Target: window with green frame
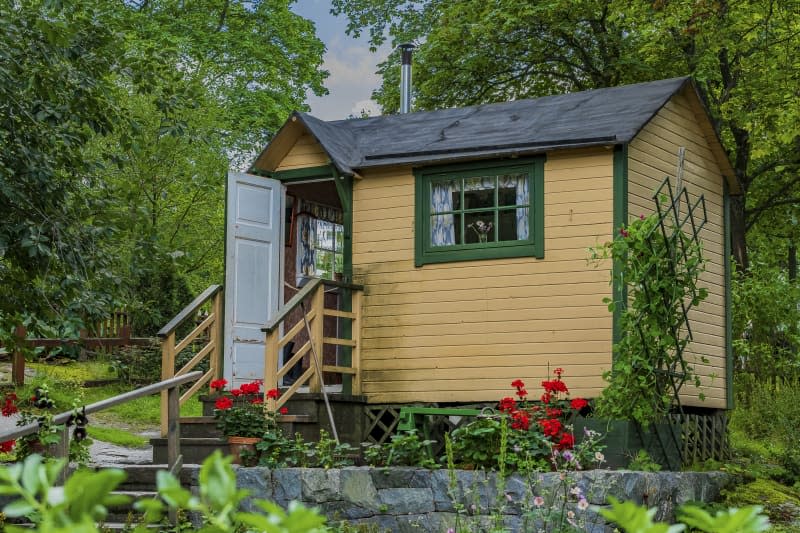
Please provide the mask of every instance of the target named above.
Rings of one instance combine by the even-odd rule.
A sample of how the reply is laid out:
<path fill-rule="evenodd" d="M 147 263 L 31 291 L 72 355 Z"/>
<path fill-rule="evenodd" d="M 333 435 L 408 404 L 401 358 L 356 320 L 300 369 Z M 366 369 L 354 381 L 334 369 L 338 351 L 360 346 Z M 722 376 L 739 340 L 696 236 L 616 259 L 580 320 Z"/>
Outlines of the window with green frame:
<path fill-rule="evenodd" d="M 544 254 L 543 237 L 543 157 L 498 162 L 494 161 L 415 170 L 416 191 L 415 236 L 415 262 L 417 266 L 430 263 L 528 256 L 541 258 Z"/>

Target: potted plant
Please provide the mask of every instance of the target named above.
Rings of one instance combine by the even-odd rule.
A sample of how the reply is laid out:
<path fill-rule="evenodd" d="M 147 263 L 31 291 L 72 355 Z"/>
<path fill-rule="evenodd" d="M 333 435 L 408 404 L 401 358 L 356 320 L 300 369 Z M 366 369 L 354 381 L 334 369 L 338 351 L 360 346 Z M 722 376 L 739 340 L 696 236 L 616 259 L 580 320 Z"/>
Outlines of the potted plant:
<path fill-rule="evenodd" d="M 277 430 L 276 413 L 266 409 L 261 392 L 261 381 L 246 383 L 224 395 L 219 396 L 215 403 L 214 417 L 217 421 L 217 427 L 227 439 L 236 464 L 241 464 L 244 450 L 253 458 L 256 454 L 255 444 L 259 442 L 265 433 Z M 212 389 L 219 391 L 228 383 L 224 380 L 217 380 L 212 383 Z M 279 392 L 276 388 L 267 392 L 267 398 L 278 398 Z"/>

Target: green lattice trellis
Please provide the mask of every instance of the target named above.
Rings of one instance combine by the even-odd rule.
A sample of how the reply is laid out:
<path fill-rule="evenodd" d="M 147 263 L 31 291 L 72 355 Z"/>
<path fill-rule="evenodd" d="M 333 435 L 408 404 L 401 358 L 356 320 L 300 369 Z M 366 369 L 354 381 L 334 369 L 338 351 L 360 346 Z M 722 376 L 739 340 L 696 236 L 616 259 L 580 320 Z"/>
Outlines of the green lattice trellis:
<path fill-rule="evenodd" d="M 668 398 L 671 404 L 665 407 L 683 423 L 683 409 L 680 398 L 680 390 L 694 372 L 685 357 L 685 352 L 692 339 L 692 332 L 689 316 L 690 309 L 702 300 L 695 285 L 684 287 L 665 287 L 661 277 L 665 274 L 659 270 L 669 268 L 670 279 L 677 279 L 682 268 L 684 272 L 690 261 L 700 261 L 699 255 L 690 252 L 690 247 L 699 250 L 701 245 L 699 235 L 707 220 L 707 215 L 704 196 L 700 195 L 693 203 L 685 186 L 674 191 L 667 176 L 653 195 L 657 222 L 643 238 L 652 255 L 663 254 L 664 260 L 650 263 L 637 280 L 631 280 L 649 305 L 660 306 L 670 309 L 678 308 L 680 312 L 659 317 L 663 321 L 656 326 L 667 333 L 658 339 L 662 342 L 653 343 L 647 331 L 652 325 L 653 316 L 639 315 L 631 325 L 641 342 L 641 348 L 654 373 L 651 377 L 656 389 L 651 392 L 657 399 Z M 654 431 L 663 449 L 669 444 L 665 439 L 672 439 L 675 447 L 681 449 L 680 434 L 670 431 L 664 432 Z M 669 465 L 676 468 L 681 465 Z M 624 298 L 621 303 L 625 308 Z"/>

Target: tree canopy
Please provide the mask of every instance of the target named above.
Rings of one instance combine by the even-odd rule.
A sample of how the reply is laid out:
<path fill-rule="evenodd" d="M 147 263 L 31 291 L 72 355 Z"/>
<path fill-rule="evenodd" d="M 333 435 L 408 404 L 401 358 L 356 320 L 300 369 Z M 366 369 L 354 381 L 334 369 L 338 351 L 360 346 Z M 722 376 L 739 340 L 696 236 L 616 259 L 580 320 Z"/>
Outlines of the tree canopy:
<path fill-rule="evenodd" d="M 415 108 L 422 110 L 533 97 L 684 75 L 694 76 L 735 167 L 743 195 L 733 200 L 733 250 L 739 267 L 746 270 L 749 264 L 746 243 L 747 232 L 777 215 L 782 218 L 800 206 L 800 80 L 797 51 L 800 47 L 800 3 L 795 0 L 700 0 L 635 1 L 599 0 L 553 0 L 534 2 L 462 0 L 455 2 L 443 0 L 333 0 L 334 12 L 349 17 L 348 31 L 355 36 L 368 31 L 374 47 L 389 39 L 395 44 L 411 41 L 418 44 L 414 67 Z M 384 82 L 374 95 L 385 111 L 392 112 L 399 107 L 397 53 L 379 67 Z M 766 232 L 784 236 L 790 231 L 773 232 L 770 224 Z"/>
<path fill-rule="evenodd" d="M 63 322 L 72 331 L 122 303 L 148 313 L 141 321 L 150 330 L 189 301 L 185 296 L 221 279 L 225 173 L 230 165 L 240 166 L 263 146 L 292 109 L 303 109 L 307 93 L 323 94 L 325 73 L 321 68 L 324 47 L 310 22 L 289 11 L 289 0 L 205 0 L 194 2 L 145 0 L 120 3 L 109 0 L 21 0 L 0 6 L 0 191 L 4 219 L 0 227 L 0 281 L 6 296 L 0 304 L 0 320 L 6 333 L 14 323 L 38 324 Z"/>

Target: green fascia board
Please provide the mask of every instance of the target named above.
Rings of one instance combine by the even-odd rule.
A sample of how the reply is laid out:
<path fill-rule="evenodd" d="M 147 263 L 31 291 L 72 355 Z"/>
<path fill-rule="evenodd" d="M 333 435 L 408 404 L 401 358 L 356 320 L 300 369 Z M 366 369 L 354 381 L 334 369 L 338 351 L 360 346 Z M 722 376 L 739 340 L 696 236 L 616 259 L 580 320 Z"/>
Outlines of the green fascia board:
<path fill-rule="evenodd" d="M 726 380 L 726 395 L 727 409 L 734 409 L 733 375 L 734 369 L 733 348 L 732 343 L 733 339 L 732 330 L 732 296 L 731 241 L 730 200 L 730 195 L 727 180 L 723 180 L 723 195 L 724 257 L 725 325 Z"/>
<path fill-rule="evenodd" d="M 628 218 L 628 144 L 615 145 L 613 156 L 613 217 L 612 240 L 620 237 L 620 228 L 627 224 Z M 616 260 L 612 266 L 612 299 L 615 305 L 612 320 L 612 344 L 616 344 L 622 339 L 621 322 L 621 315 L 627 299 L 627 288 L 624 279 L 623 265 Z"/>
<path fill-rule="evenodd" d="M 269 172 L 265 174 L 282 182 L 286 182 L 305 181 L 311 179 L 328 179 L 338 174 L 332 165 L 322 165 L 318 166 L 301 168 Z"/>
<path fill-rule="evenodd" d="M 544 258 L 544 166 L 545 156 L 501 160 L 490 160 L 466 163 L 414 168 L 415 186 L 415 215 L 414 219 L 415 237 L 415 266 L 420 267 L 425 264 L 521 257 Z M 463 171 L 469 177 L 491 169 L 501 169 L 507 167 L 529 167 L 531 174 L 531 207 L 533 211 L 531 218 L 531 227 L 532 242 L 487 243 L 482 246 L 468 245 L 455 246 L 442 250 L 426 250 L 425 239 L 428 231 L 427 192 L 426 186 L 430 177 Z"/>

